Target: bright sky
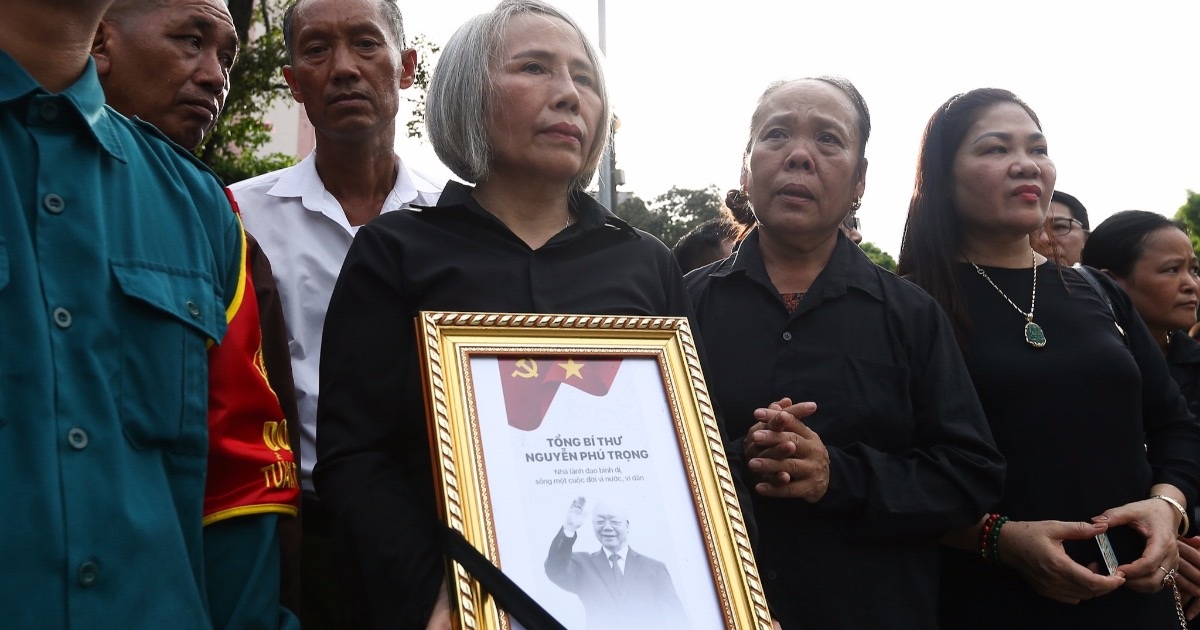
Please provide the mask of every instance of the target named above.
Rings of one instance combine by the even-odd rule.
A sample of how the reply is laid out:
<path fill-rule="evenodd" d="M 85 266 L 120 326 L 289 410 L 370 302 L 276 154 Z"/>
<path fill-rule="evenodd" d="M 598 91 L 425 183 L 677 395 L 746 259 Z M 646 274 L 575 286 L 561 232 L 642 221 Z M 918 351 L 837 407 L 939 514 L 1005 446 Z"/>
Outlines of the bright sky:
<path fill-rule="evenodd" d="M 977 87 L 1002 87 L 1016 92 L 1040 115 L 1058 171 L 1058 189 L 1074 194 L 1087 206 L 1093 225 L 1119 209 L 1145 209 L 1172 215 L 1186 200 L 1186 189 L 1200 191 L 1200 62 L 1195 33 L 1200 21 L 1200 0 L 1141 0 L 1137 2 L 1050 0 L 1032 4 L 920 0 L 905 2 L 839 0 L 706 2 L 610 0 L 607 4 L 607 75 L 614 106 L 622 125 L 616 137 L 617 167 L 625 171 L 627 190 L 648 201 L 675 186 L 698 189 L 713 183 L 724 189 L 736 187 L 750 117 L 757 97 L 771 80 L 826 74 L 842 75 L 856 84 L 871 108 L 873 130 L 867 149 L 869 168 L 861 216 L 865 239 L 898 256 L 921 133 L 931 113 L 952 95 Z M 443 44 L 464 20 L 495 6 L 494 0 L 400 1 L 408 31 Z M 556 1 L 598 42 L 598 12 L 595 0 Z M 422 166 L 431 162 L 432 150 L 404 138 L 401 152 Z"/>

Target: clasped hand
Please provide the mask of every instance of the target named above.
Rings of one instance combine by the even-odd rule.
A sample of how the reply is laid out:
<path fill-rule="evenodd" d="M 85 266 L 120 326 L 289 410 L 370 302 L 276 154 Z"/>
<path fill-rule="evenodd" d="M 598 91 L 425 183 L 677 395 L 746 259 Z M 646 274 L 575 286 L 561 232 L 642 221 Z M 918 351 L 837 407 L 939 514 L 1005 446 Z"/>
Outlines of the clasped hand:
<path fill-rule="evenodd" d="M 764 408 L 757 409 L 753 415 L 758 422 L 749 429 L 744 444 L 744 452 L 750 470 L 762 479 L 755 487 L 756 492 L 765 496 L 788 498 L 797 497 L 812 503 L 819 501 L 828 489 L 830 474 L 829 454 L 820 437 L 800 420 L 816 412 L 817 406 L 811 402 L 792 403 L 791 399 L 784 398 Z"/>
<path fill-rule="evenodd" d="M 1092 520 L 1096 523 L 1105 523 L 1109 528 L 1124 525 L 1130 527 L 1147 539 L 1143 555 L 1132 562 L 1119 566 L 1117 570 L 1126 576 L 1126 585 L 1133 590 L 1145 593 L 1155 593 L 1164 586 L 1165 569 L 1178 569 L 1180 562 L 1179 547 L 1176 541 L 1176 533 L 1178 526 L 1178 512 L 1168 503 L 1159 499 L 1151 498 L 1110 509 Z"/>
<path fill-rule="evenodd" d="M 1102 575 L 1099 563 L 1092 563 L 1086 567 L 1075 562 L 1064 550 L 1063 540 L 1086 540 L 1106 531 L 1108 524 L 1055 521 L 1009 521 L 1001 530 L 999 546 L 999 563 L 1014 570 L 1041 595 L 1062 603 L 1073 604 L 1109 593 L 1126 582 L 1126 576 L 1119 570 L 1115 576 Z"/>
<path fill-rule="evenodd" d="M 1040 594 L 1056 601 L 1072 604 L 1108 593 L 1123 585 L 1142 593 L 1154 593 L 1164 587 L 1165 570 L 1179 566 L 1179 553 L 1174 534 L 1177 520 L 1171 505 L 1157 499 L 1148 499 L 1113 508 L 1094 518 L 1092 523 L 1080 523 L 1053 521 L 1010 522 L 1002 528 L 999 548 L 1001 564 L 1017 571 Z M 1129 526 L 1147 539 L 1143 555 L 1132 562 L 1118 566 L 1116 576 L 1105 575 L 1099 563 L 1092 563 L 1085 567 L 1072 560 L 1063 549 L 1063 540 L 1086 540 L 1117 526 Z"/>
<path fill-rule="evenodd" d="M 1195 618 L 1200 611 L 1200 536 L 1187 538 L 1180 538 L 1177 544 L 1180 559 L 1179 574 L 1177 578 L 1177 582 L 1185 609 L 1186 617 L 1190 620 Z"/>

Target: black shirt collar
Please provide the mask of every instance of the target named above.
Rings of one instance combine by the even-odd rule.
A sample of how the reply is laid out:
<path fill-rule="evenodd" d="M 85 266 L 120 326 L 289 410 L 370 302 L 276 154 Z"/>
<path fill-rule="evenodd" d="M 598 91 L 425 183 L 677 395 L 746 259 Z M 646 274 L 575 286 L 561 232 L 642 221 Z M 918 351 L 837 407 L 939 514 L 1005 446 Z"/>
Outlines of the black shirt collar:
<path fill-rule="evenodd" d="M 587 230 L 606 226 L 638 237 L 637 231 L 629 224 L 613 214 L 584 191 L 575 190 L 570 195 L 569 208 L 574 218 L 573 227 L 578 226 Z M 450 180 L 446 185 L 437 203 L 437 208 L 457 207 L 486 217 L 490 220 L 499 223 L 498 219 L 479 204 L 472 195 L 473 187 L 456 181 Z M 427 210 L 433 207 L 414 205 L 412 207 Z"/>
<path fill-rule="evenodd" d="M 825 295 L 830 297 L 845 294 L 849 288 L 856 288 L 882 301 L 882 289 L 879 275 L 880 271 L 860 249 L 839 230 L 834 251 L 829 261 L 813 283 L 813 290 L 819 289 Z M 739 272 L 768 287 L 773 287 L 766 273 L 759 240 L 759 228 L 755 227 L 745 238 L 733 255 L 714 267 L 709 277 L 723 277 Z"/>

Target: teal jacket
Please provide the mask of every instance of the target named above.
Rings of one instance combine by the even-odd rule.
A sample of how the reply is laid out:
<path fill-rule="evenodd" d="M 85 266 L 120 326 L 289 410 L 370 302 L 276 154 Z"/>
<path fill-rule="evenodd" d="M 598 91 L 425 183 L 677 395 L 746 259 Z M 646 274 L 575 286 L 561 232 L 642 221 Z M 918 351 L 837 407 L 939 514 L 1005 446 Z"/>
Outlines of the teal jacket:
<path fill-rule="evenodd" d="M 107 108 L 92 63 L 75 84 L 60 94 L 47 93 L 10 57 L 0 50 L 0 403 L 0 604 L 6 628 L 174 627 L 208 628 L 229 612 L 213 610 L 205 573 L 205 534 L 200 527 L 206 469 L 207 346 L 221 339 L 239 275 L 241 230 L 218 181 L 192 158 L 144 124 L 128 120 Z M 261 542 L 276 517 L 270 515 L 219 536 L 251 542 L 245 559 L 273 552 Z M 270 557 L 255 560 L 269 567 Z"/>

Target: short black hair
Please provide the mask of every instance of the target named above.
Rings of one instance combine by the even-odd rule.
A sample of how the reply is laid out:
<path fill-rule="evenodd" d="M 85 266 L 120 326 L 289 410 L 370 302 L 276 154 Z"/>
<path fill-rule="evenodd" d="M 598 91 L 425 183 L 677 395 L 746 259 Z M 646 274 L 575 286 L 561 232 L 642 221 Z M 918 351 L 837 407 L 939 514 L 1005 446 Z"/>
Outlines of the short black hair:
<path fill-rule="evenodd" d="M 1073 218 L 1080 222 L 1084 230 L 1090 230 L 1090 225 L 1086 208 L 1078 199 L 1071 195 L 1061 191 L 1055 190 L 1052 196 L 1052 203 L 1057 202 L 1062 204 L 1068 208 Z"/>
<path fill-rule="evenodd" d="M 1106 270 L 1118 277 L 1123 278 L 1128 276 L 1145 251 L 1146 241 L 1151 234 L 1165 228 L 1175 228 L 1187 234 L 1188 230 L 1183 223 L 1153 212 L 1137 210 L 1129 210 L 1116 213 L 1104 220 L 1088 238 L 1083 251 L 1081 261 L 1084 265 Z"/>
<path fill-rule="evenodd" d="M 741 229 L 734 221 L 725 217 L 718 217 L 704 222 L 680 238 L 672 250 L 681 270 L 685 273 L 721 259 L 723 252 L 721 246 L 723 241 L 736 241 Z"/>
<path fill-rule="evenodd" d="M 387 25 L 396 39 L 397 50 L 405 50 L 406 48 L 403 18 L 396 0 L 380 0 L 383 15 L 387 20 Z M 296 10 L 303 0 L 292 0 L 286 7 L 284 12 L 282 29 L 284 38 L 285 48 L 289 64 L 294 61 L 294 21 Z"/>

